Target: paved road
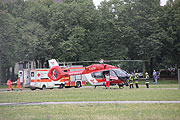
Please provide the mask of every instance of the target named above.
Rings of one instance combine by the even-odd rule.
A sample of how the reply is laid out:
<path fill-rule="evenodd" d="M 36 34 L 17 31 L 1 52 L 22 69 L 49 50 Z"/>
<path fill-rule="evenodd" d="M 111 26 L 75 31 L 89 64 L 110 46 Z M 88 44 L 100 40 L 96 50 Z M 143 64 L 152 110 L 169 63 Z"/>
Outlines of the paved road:
<path fill-rule="evenodd" d="M 44 105 L 59 104 L 132 104 L 147 103 L 153 103 L 151 104 L 158 103 L 172 103 L 170 104 L 174 103 L 172 104 L 176 103 L 180 103 L 180 101 L 80 101 L 76 102 L 40 102 L 28 103 L 30 102 L 26 103 L 0 103 L 0 106 L 15 105 Z"/>

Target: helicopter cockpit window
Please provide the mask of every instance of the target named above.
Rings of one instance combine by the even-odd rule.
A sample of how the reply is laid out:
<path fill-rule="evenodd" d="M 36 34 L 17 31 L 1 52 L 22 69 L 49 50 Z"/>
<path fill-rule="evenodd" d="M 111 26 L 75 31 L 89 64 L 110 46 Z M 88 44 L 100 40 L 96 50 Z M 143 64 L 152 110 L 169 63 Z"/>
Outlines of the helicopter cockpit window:
<path fill-rule="evenodd" d="M 114 72 L 116 71 L 110 71 L 110 76 L 117 77 L 116 73 Z"/>
<path fill-rule="evenodd" d="M 97 79 L 102 79 L 103 77 L 101 72 L 94 72 L 93 74 L 92 72 L 92 77 L 96 78 Z"/>
<path fill-rule="evenodd" d="M 111 70 L 117 73 L 115 74 L 119 77 L 126 77 L 127 75 L 128 74 L 124 71 L 120 69 L 113 69 L 115 70 Z"/>

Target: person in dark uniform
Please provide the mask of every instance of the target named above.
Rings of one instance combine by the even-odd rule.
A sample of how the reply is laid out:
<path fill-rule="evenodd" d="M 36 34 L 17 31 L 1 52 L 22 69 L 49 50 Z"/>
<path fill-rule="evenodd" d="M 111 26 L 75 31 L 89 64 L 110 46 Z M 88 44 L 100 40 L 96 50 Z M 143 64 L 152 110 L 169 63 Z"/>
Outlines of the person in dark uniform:
<path fill-rule="evenodd" d="M 129 78 L 129 83 L 130 89 L 133 88 L 134 88 L 133 85 L 133 78 L 131 74 Z"/>
<path fill-rule="evenodd" d="M 138 73 L 136 73 L 134 79 L 136 87 L 137 88 L 139 88 L 138 83 L 139 78 Z"/>
<path fill-rule="evenodd" d="M 147 88 L 149 88 L 149 78 L 150 80 L 148 73 L 146 71 L 146 76 L 145 83 Z"/>

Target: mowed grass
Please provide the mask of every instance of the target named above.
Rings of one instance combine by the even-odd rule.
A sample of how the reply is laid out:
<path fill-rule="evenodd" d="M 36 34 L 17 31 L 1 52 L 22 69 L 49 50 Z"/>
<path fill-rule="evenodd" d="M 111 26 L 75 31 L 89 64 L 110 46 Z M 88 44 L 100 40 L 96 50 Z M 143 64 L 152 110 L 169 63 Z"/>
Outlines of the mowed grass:
<path fill-rule="evenodd" d="M 145 104 L 72 104 L 66 105 L 68 104 L 60 105 L 18 105 L 0 106 L 0 120 L 61 120 L 138 120 L 180 120 L 180 104 L 162 104 L 156 103 L 158 104 L 143 103 Z M 23 91 L 10 91 L 10 92 L 2 90 L 0 93 L 0 103 L 23 102 L 46 102 L 69 101 L 139 101 L 137 100 L 144 101 L 180 101 L 180 89 L 167 89 L 177 87 L 179 86 L 176 84 L 170 84 L 164 83 L 166 84 L 161 84 L 157 86 L 150 85 L 150 89 L 145 88 L 145 84 L 141 84 L 139 89 L 130 89 L 126 85 L 124 89 L 120 89 L 116 86 L 110 87 L 113 89 L 104 89 L 104 87 L 98 87 L 95 89 L 92 87 L 88 88 L 69 88 L 48 90 L 38 90 L 32 91 L 28 89 L 23 89 Z"/>
<path fill-rule="evenodd" d="M 0 92 L 0 103 L 20 102 L 48 102 L 67 101 L 165 101 L 163 100 L 172 101 L 176 101 L 180 100 L 180 90 L 178 89 L 157 89 L 155 88 L 149 89 L 144 86 L 138 89 L 134 88 L 135 89 L 129 89 L 129 87 L 125 87 L 124 89 L 118 89 L 120 88 L 114 86 L 112 89 L 106 89 L 103 87 L 99 87 L 95 89 L 93 87 L 89 88 L 76 88 L 58 89 L 48 90 L 50 89 L 44 90 L 40 90 L 30 91 L 32 90 L 20 91 Z"/>
<path fill-rule="evenodd" d="M 0 106 L 0 119 L 3 120 L 56 120 L 179 120 L 180 118 L 180 104 L 80 104 L 76 105 L 43 105 L 13 106 Z"/>

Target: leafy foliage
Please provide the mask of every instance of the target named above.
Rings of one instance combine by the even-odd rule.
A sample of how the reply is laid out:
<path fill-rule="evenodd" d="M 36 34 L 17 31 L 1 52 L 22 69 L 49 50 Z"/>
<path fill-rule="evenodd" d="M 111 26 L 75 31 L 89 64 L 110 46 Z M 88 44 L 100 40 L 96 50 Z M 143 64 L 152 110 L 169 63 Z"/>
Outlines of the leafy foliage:
<path fill-rule="evenodd" d="M 180 35 L 180 0 L 169 0 L 165 6 L 160 6 L 160 0 L 115 0 L 103 1 L 98 8 L 95 7 L 92 0 L 63 0 L 57 3 L 52 0 L 30 0 L 26 1 L 22 0 L 17 0 L 12 2 L 13 1 L 0 2 L 0 52 L 1 64 L 0 69 L 12 67 L 17 62 L 25 60 L 38 60 L 42 62 L 51 58 L 59 59 L 61 61 L 97 60 L 102 59 L 154 59 L 157 67 L 165 67 L 166 65 L 179 67 L 180 62 L 180 41 L 179 43 Z"/>

